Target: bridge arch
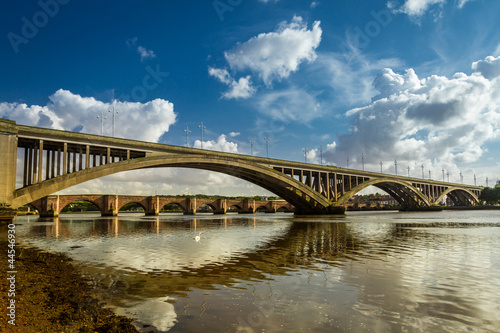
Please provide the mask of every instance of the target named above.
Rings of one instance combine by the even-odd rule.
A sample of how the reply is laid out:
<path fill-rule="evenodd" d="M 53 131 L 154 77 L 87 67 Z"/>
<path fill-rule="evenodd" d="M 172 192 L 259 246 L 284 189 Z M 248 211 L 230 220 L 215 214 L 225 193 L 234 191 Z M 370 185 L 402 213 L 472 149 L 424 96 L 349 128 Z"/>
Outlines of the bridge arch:
<path fill-rule="evenodd" d="M 159 211 L 163 210 L 167 205 L 173 205 L 177 207 L 184 213 L 188 212 L 188 210 L 182 203 L 178 202 L 168 202 L 166 203 L 161 203 L 160 206 L 161 206 L 159 210 Z"/>
<path fill-rule="evenodd" d="M 421 191 L 420 191 L 409 182 L 391 179 L 376 178 L 364 182 L 353 188 L 338 199 L 337 203 L 341 205 L 345 204 L 352 197 L 362 190 L 370 186 L 374 186 L 386 192 L 394 198 L 402 207 L 430 206 L 431 204 Z"/>
<path fill-rule="evenodd" d="M 161 154 L 147 157 L 132 159 L 94 167 L 60 176 L 16 190 L 14 194 L 13 206 L 18 207 L 69 187 L 94 179 L 124 171 L 146 168 L 169 167 L 179 167 L 199 169 L 224 173 L 248 181 L 272 192 L 287 201 L 300 210 L 309 211 L 319 211 L 326 210 L 330 205 L 328 199 L 304 184 L 286 175 L 259 164 L 242 160 L 236 157 L 222 157 L 210 155 L 197 155 Z"/>
<path fill-rule="evenodd" d="M 130 204 L 135 204 L 138 206 L 143 207 L 141 208 L 145 211 L 143 212 L 147 212 L 147 206 L 143 205 L 145 204 L 140 202 L 141 201 L 134 200 L 130 200 L 125 202 L 120 202 L 119 206 L 116 209 L 117 212 L 119 213 L 124 206 Z"/>
<path fill-rule="evenodd" d="M 450 188 L 444 191 L 437 199 L 435 203 L 439 203 L 446 196 L 450 198 L 455 205 L 464 206 L 474 205 L 479 203 L 479 198 L 471 191 L 467 189 L 455 187 L 456 188 Z"/>
<path fill-rule="evenodd" d="M 78 201 L 83 202 L 81 201 L 93 204 L 98 210 L 101 213 L 103 213 L 103 209 L 101 207 L 100 203 L 99 203 L 87 198 L 71 198 L 71 200 L 60 201 L 59 210 L 55 212 L 58 215 L 68 206 L 73 203 Z"/>

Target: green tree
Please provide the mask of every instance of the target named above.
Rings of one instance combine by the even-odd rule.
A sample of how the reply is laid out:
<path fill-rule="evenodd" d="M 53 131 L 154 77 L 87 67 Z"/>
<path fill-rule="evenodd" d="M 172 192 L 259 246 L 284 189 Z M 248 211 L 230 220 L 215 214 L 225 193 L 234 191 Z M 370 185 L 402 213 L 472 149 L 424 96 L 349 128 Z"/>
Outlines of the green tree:
<path fill-rule="evenodd" d="M 500 186 L 497 185 L 495 188 L 484 188 L 480 195 L 479 199 L 486 202 L 488 204 L 496 204 L 499 202 L 500 198 Z"/>

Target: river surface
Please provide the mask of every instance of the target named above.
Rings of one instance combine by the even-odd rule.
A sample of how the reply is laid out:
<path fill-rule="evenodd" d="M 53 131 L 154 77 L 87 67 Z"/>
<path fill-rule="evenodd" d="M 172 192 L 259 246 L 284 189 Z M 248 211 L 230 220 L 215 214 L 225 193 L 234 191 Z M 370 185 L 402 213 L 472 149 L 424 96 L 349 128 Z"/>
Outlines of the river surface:
<path fill-rule="evenodd" d="M 50 251 L 63 252 L 76 261 L 82 272 L 96 281 L 108 303 L 116 312 L 133 318 L 138 329 L 145 332 L 459 332 L 500 332 L 500 211 L 445 211 L 418 213 L 380 212 L 349 213 L 343 217 L 296 217 L 288 214 L 165 216 L 148 217 L 138 214 L 126 214 L 113 218 L 103 218 L 97 215 L 62 215 L 58 218 L 17 217 L 17 241 Z"/>

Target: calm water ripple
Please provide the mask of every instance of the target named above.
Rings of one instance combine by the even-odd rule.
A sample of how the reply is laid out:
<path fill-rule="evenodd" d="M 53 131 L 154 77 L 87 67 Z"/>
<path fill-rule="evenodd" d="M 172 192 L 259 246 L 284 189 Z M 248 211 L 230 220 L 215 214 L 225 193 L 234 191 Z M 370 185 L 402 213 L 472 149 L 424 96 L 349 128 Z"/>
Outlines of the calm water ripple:
<path fill-rule="evenodd" d="M 446 211 L 423 213 L 352 213 L 342 217 L 305 218 L 288 215 L 268 215 L 243 216 L 238 215 L 189 217 L 166 215 L 151 218 L 133 214 L 112 218 L 84 215 L 69 215 L 43 221 L 33 217 L 17 218 L 18 240 L 43 249 L 65 253 L 76 261 L 84 273 L 94 279 L 111 307 L 119 313 L 132 317 L 140 330 L 151 332 L 301 332 L 499 332 L 500 325 L 500 211 L 476 211 L 460 212 Z"/>

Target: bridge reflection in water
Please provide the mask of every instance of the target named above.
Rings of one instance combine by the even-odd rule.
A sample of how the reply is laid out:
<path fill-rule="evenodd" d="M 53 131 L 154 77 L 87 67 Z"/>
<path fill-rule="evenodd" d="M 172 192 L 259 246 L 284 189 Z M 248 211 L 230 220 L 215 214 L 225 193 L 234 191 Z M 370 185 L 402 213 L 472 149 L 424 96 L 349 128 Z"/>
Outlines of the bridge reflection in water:
<path fill-rule="evenodd" d="M 496 301 L 500 295 L 500 264 L 491 261 L 492 256 L 500 255 L 500 246 L 494 244 L 500 235 L 497 216 L 490 216 L 490 224 L 475 224 L 466 218 L 464 223 L 443 223 L 450 214 L 455 222 L 464 213 L 443 212 L 425 214 L 425 224 L 419 215 L 394 213 L 374 214 L 356 214 L 333 218 L 249 217 L 209 216 L 197 218 L 134 217 L 82 219 L 59 218 L 51 225 L 31 223 L 19 228 L 20 237 L 33 245 L 66 253 L 81 262 L 82 271 L 93 277 L 102 288 L 110 305 L 122 313 L 132 313 L 142 324 L 149 323 L 163 330 L 182 331 L 195 331 L 203 327 L 213 331 L 295 331 L 302 329 L 363 331 L 370 327 L 379 327 L 381 331 L 393 330 L 422 331 L 464 331 L 464 327 L 493 331 L 500 326 Z M 201 232 L 200 243 L 192 238 Z M 478 227 L 486 228 L 484 232 L 477 232 Z"/>

